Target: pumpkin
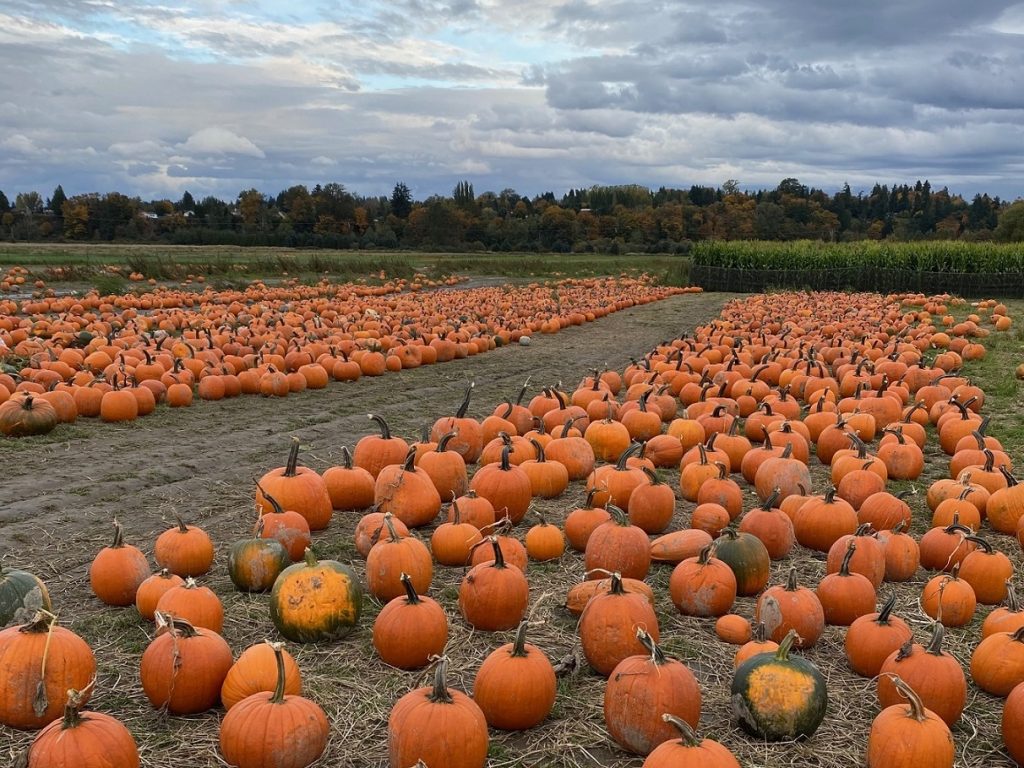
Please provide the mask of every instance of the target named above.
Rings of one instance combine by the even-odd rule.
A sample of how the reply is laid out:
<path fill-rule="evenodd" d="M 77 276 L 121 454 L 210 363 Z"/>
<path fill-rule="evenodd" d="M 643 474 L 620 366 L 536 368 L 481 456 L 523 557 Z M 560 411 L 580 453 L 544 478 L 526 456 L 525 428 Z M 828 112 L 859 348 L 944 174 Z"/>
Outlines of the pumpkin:
<path fill-rule="evenodd" d="M 803 546 L 821 552 L 827 553 L 836 540 L 845 535 L 854 533 L 858 526 L 857 513 L 849 503 L 836 497 L 837 489 L 833 485 L 825 494 L 824 498 L 811 498 L 798 509 L 794 521 L 794 529 L 797 541 Z"/>
<path fill-rule="evenodd" d="M 393 707 L 388 720 L 389 768 L 408 768 L 420 761 L 427 766 L 443 766 L 447 768 L 483 768 L 487 760 L 489 740 L 485 715 L 474 701 L 464 693 L 448 688 L 446 678 L 448 658 L 443 656 L 437 665 L 433 686 L 418 688 L 400 698 Z"/>
<path fill-rule="evenodd" d="M 652 562 L 677 564 L 689 558 L 697 556 L 703 548 L 712 542 L 712 536 L 704 530 L 688 529 L 662 535 L 650 543 L 651 556 Z"/>
<path fill-rule="evenodd" d="M 736 577 L 731 567 L 721 560 L 713 557 L 714 543 L 704 546 L 697 558 L 688 558 L 675 567 L 669 580 L 669 592 L 673 603 L 683 615 L 706 617 L 725 615 L 732 607 L 737 594 Z"/>
<path fill-rule="evenodd" d="M 594 505 L 594 499 L 598 492 L 596 488 L 588 490 L 586 499 L 581 507 L 576 508 L 567 515 L 565 522 L 565 535 L 571 547 L 578 552 L 584 552 L 590 536 L 598 526 L 611 519 L 611 514 L 602 507 Z"/>
<path fill-rule="evenodd" d="M 824 611 L 826 624 L 832 625 L 849 626 L 858 618 L 872 612 L 876 601 L 875 588 L 869 579 L 858 573 L 850 572 L 850 562 L 857 548 L 856 539 L 849 538 L 847 549 L 838 572 L 826 575 L 819 584 L 816 593 Z"/>
<path fill-rule="evenodd" d="M 357 442 L 353 451 L 352 461 L 355 466 L 364 469 L 375 479 L 385 466 L 402 463 L 410 447 L 402 438 L 392 437 L 389 425 L 383 417 L 369 413 L 368 418 L 375 422 L 380 430 L 380 435 L 366 435 Z"/>
<path fill-rule="evenodd" d="M 231 707 L 220 726 L 220 749 L 228 763 L 239 768 L 264 768 L 269 765 L 278 768 L 305 768 L 317 760 L 325 750 L 329 732 L 328 720 L 322 709 L 315 703 L 299 695 L 286 694 L 286 666 L 281 646 L 274 643 L 273 648 L 277 666 L 277 680 L 273 693 L 264 691 L 254 693 Z"/>
<path fill-rule="evenodd" d="M 541 650 L 525 641 L 528 622 L 523 620 L 520 624 L 513 642 L 500 646 L 485 659 L 477 673 L 473 688 L 473 698 L 484 714 L 489 726 L 503 730 L 524 730 L 537 726 L 546 719 L 554 706 L 557 684 L 554 670 L 546 655 Z"/>
<path fill-rule="evenodd" d="M 148 577 L 138 588 L 136 596 L 136 607 L 142 617 L 150 622 L 154 619 L 157 603 L 164 593 L 173 587 L 184 584 L 184 579 L 172 573 L 166 569 L 162 569 L 161 571 Z"/>
<path fill-rule="evenodd" d="M 154 548 L 154 558 L 159 566 L 181 577 L 192 577 L 206 574 L 212 565 L 214 556 L 213 544 L 208 534 L 196 526 L 186 525 L 180 516 L 176 515 L 177 525 L 161 534 L 156 540 Z"/>
<path fill-rule="evenodd" d="M 515 565 L 507 564 L 496 537 L 489 538 L 495 558 L 472 567 L 460 583 L 458 605 L 464 619 L 476 629 L 484 631 L 508 630 L 519 625 L 525 615 L 529 599 L 529 587 L 523 572 Z"/>
<path fill-rule="evenodd" d="M 557 526 L 549 524 L 543 516 L 538 513 L 539 522 L 528 530 L 525 537 L 525 546 L 529 558 L 541 562 L 555 560 L 561 557 L 565 550 L 565 538 L 561 530 Z"/>
<path fill-rule="evenodd" d="M 309 524 L 304 516 L 293 510 L 285 510 L 272 494 L 261 488 L 259 482 L 255 481 L 258 489 L 270 506 L 270 511 L 257 506 L 260 515 L 253 533 L 262 538 L 273 538 L 280 542 L 287 552 L 291 562 L 297 562 L 303 558 L 305 550 L 310 546 L 311 538 Z"/>
<path fill-rule="evenodd" d="M 719 639 L 727 643 L 741 646 L 749 642 L 752 637 L 752 628 L 749 620 L 736 614 L 725 614 L 717 619 L 715 626 L 715 632 Z"/>
<path fill-rule="evenodd" d="M 650 569 L 651 555 L 650 543 L 644 530 L 631 524 L 626 514 L 616 505 L 609 503 L 608 508 L 611 519 L 595 528 L 588 540 L 585 552 L 585 566 L 588 571 L 596 571 L 600 569 L 608 572 L 617 571 L 623 576 L 643 580 Z"/>
<path fill-rule="evenodd" d="M 260 478 L 257 490 L 256 501 L 263 513 L 271 511 L 272 507 L 263 494 L 263 489 L 273 495 L 282 508 L 296 511 L 306 519 L 310 529 L 314 531 L 325 529 L 331 520 L 333 509 L 327 487 L 322 477 L 312 469 L 298 466 L 298 458 L 300 443 L 297 438 L 293 438 L 286 465 L 269 471 Z"/>
<path fill-rule="evenodd" d="M 44 582 L 33 574 L 26 571 L 6 569 L 0 570 L 0 629 L 12 623 L 25 621 L 41 610 L 49 611 L 51 607 L 50 597 Z"/>
<path fill-rule="evenodd" d="M 477 495 L 476 490 L 470 489 L 464 495 L 453 500 L 453 506 L 449 509 L 448 522 L 455 522 L 455 502 L 459 505 L 458 509 L 463 522 L 469 523 L 481 531 L 495 524 L 496 518 L 494 508 L 490 501 Z"/>
<path fill-rule="evenodd" d="M 666 713 L 661 717 L 678 731 L 680 738 L 663 742 L 649 754 L 643 764 L 642 768 L 740 768 L 740 764 L 729 750 L 719 743 L 709 739 L 699 739 L 687 722 Z"/>
<path fill-rule="evenodd" d="M 543 445 L 535 439 L 531 439 L 531 443 L 534 447 L 536 458 L 523 461 L 519 466 L 529 477 L 533 496 L 549 499 L 562 495 L 568 486 L 569 477 L 567 468 L 557 461 L 548 461 Z"/>
<path fill-rule="evenodd" d="M 877 539 L 882 543 L 885 557 L 885 580 L 895 582 L 909 581 L 916 573 L 920 565 L 920 552 L 917 540 L 904 531 L 907 526 L 903 523 L 899 523 L 893 530 L 880 532 Z"/>
<path fill-rule="evenodd" d="M 83 713 L 79 711 L 83 701 L 83 692 L 69 689 L 63 718 L 53 721 L 38 733 L 29 748 L 26 768 L 101 768 L 105 766 L 116 766 L 120 768 L 138 768 L 140 762 L 136 743 L 126 726 L 112 716 L 98 712 Z"/>
<path fill-rule="evenodd" d="M 846 657 L 851 668 L 858 675 L 871 678 L 878 674 L 886 658 L 914 637 L 912 631 L 903 619 L 892 615 L 896 600 L 895 592 L 887 600 L 880 611 L 863 615 L 854 620 L 847 631 L 844 643 Z"/>
<path fill-rule="evenodd" d="M 966 677 L 957 659 L 943 650 L 944 626 L 937 622 L 933 625 L 931 638 L 926 647 L 908 640 L 899 650 L 892 653 L 883 663 L 878 677 L 877 690 L 879 702 L 883 708 L 900 703 L 901 697 L 894 684 L 893 679 L 899 677 L 917 692 L 925 706 L 940 716 L 950 727 L 958 721 L 966 703 L 967 689 Z"/>
<path fill-rule="evenodd" d="M 644 645 L 636 638 L 636 627 L 642 627 L 657 642 L 659 638 L 658 620 L 653 608 L 644 595 L 628 592 L 623 588 L 621 574 L 616 573 L 611 576 L 610 590 L 594 595 L 587 603 L 579 621 L 579 635 L 584 654 L 588 662 L 598 674 L 607 677 L 624 658 L 645 653 Z"/>
<path fill-rule="evenodd" d="M 769 638 L 780 643 L 791 630 L 797 633 L 793 644 L 798 648 L 809 648 L 816 644 L 823 632 L 825 623 L 824 610 L 815 592 L 798 584 L 796 568 L 791 568 L 785 585 L 769 587 L 758 599 L 755 612 L 755 621 L 764 622 Z"/>
<path fill-rule="evenodd" d="M 33 397 L 32 393 L 26 393 L 24 397 L 12 397 L 0 404 L 0 434 L 13 437 L 40 435 L 49 433 L 60 421 L 55 407 L 41 397 Z"/>
<path fill-rule="evenodd" d="M 318 561 L 311 550 L 307 549 L 303 562 L 296 563 L 283 570 L 275 582 L 270 595 L 270 618 L 283 637 L 298 642 L 318 642 L 334 640 L 346 636 L 358 622 L 362 606 L 362 587 L 354 572 L 347 566 L 332 560 Z"/>
<path fill-rule="evenodd" d="M 228 566 L 228 574 L 236 589 L 246 592 L 264 592 L 269 591 L 280 574 L 292 561 L 287 550 L 277 538 L 258 538 L 239 540 L 229 549 Z"/>
<path fill-rule="evenodd" d="M 430 550 L 434 558 L 439 564 L 449 566 L 464 566 L 468 563 L 475 546 L 483 540 L 479 529 L 471 523 L 463 521 L 457 499 L 453 497 L 450 515 L 450 520 L 439 525 L 431 536 Z"/>
<path fill-rule="evenodd" d="M 962 561 L 958 575 L 971 586 L 978 603 L 985 605 L 996 605 L 1005 599 L 1007 592 L 1007 584 L 1014 572 L 1013 565 L 1007 555 L 994 549 L 988 541 L 976 536 L 968 536 L 968 540 L 979 547 L 968 554 Z"/>
<path fill-rule="evenodd" d="M 973 653 L 970 664 L 971 676 L 975 684 L 983 690 L 996 696 L 1006 697 L 1020 682 L 1024 682 L 1024 628 L 1012 632 L 997 632 L 983 639 Z"/>
<path fill-rule="evenodd" d="M 760 539 L 748 533 L 739 532 L 728 528 L 722 531 L 722 536 L 716 540 L 716 557 L 727 564 L 735 572 L 738 596 L 749 596 L 757 594 L 767 586 L 770 569 L 770 559 L 768 551 Z"/>
<path fill-rule="evenodd" d="M 588 578 L 569 589 L 566 598 L 566 609 L 574 615 L 581 615 L 586 606 L 595 595 L 610 591 L 612 581 L 609 577 L 599 580 L 592 580 Z M 653 590 L 646 582 L 629 578 L 621 578 L 623 591 L 638 593 L 644 595 L 653 608 L 655 602 Z"/>
<path fill-rule="evenodd" d="M 668 657 L 644 629 L 637 627 L 636 637 L 648 653 L 624 658 L 609 675 L 604 694 L 604 718 L 609 734 L 621 747 L 636 754 L 646 755 L 663 742 L 670 741 L 676 730 L 660 716 L 665 713 L 676 716 L 696 729 L 701 713 L 701 691 L 693 674 L 682 662 Z"/>
<path fill-rule="evenodd" d="M 482 428 L 479 422 L 466 416 L 475 382 L 471 382 L 468 386 L 463 399 L 454 417 L 443 417 L 436 420 L 430 432 L 431 439 L 440 443 L 440 438 L 447 433 L 454 431 L 455 435 L 451 442 L 451 449 L 462 457 L 465 464 L 475 463 L 480 456 L 483 445 L 483 437 Z"/>
<path fill-rule="evenodd" d="M 779 488 L 775 487 L 774 492 L 757 506 L 746 513 L 740 522 L 739 532 L 752 535 L 761 540 L 771 560 L 778 560 L 787 556 L 795 543 L 795 537 L 792 520 L 776 506 L 780 500 Z"/>
<path fill-rule="evenodd" d="M 765 626 L 763 622 L 756 622 L 752 629 L 752 637 L 738 649 L 734 658 L 734 669 L 739 667 L 744 662 L 751 657 L 764 653 L 773 653 L 778 650 L 779 644 L 767 638 Z"/>
<path fill-rule="evenodd" d="M 644 467 L 642 470 L 649 482 L 638 485 L 630 496 L 627 512 L 631 523 L 649 534 L 659 534 L 667 529 L 675 513 L 675 494 L 670 486 L 660 481 L 651 469 Z"/>
<path fill-rule="evenodd" d="M 453 450 L 448 450 L 449 443 L 457 435 L 454 430 L 441 435 L 434 450 L 428 451 L 414 461 L 415 465 L 424 472 L 431 481 L 441 499 L 456 497 L 465 494 L 468 488 L 468 479 L 466 463 L 461 454 Z"/>
<path fill-rule="evenodd" d="M 430 477 L 425 471 L 415 466 L 415 452 L 411 447 L 402 463 L 383 467 L 377 475 L 374 488 L 374 507 L 378 511 L 392 514 L 403 522 L 408 528 L 422 527 L 433 521 L 441 510 L 441 498 Z"/>
<path fill-rule="evenodd" d="M 429 550 L 420 540 L 411 536 L 400 536 L 394 528 L 391 513 L 384 513 L 384 523 L 389 535 L 374 544 L 367 555 L 366 566 L 366 582 L 368 591 L 377 598 L 385 602 L 406 593 L 400 578 L 402 573 L 408 573 L 418 593 L 426 593 L 429 589 L 433 574 L 432 558 Z"/>
<path fill-rule="evenodd" d="M 276 688 L 278 676 L 277 657 L 273 643 L 264 641 L 248 647 L 239 657 L 230 668 L 221 687 L 221 702 L 228 711 L 247 697 L 260 692 L 273 692 Z M 285 669 L 285 693 L 291 695 L 301 695 L 302 684 L 300 671 L 294 659 L 283 646 L 280 650 Z"/>
<path fill-rule="evenodd" d="M 326 469 L 322 475 L 333 509 L 337 511 L 355 511 L 369 508 L 373 504 L 374 478 L 365 468 L 353 466 L 353 458 L 347 447 L 343 446 L 341 450 L 342 464 Z"/>
<path fill-rule="evenodd" d="M 104 603 L 114 606 L 127 606 L 135 603 L 138 588 L 150 575 L 150 568 L 145 556 L 138 548 L 123 543 L 123 530 L 121 525 L 115 518 L 114 522 L 115 534 L 111 545 L 102 549 L 91 563 L 89 571 L 90 583 L 93 593 Z"/>
<path fill-rule="evenodd" d="M 186 620 L 195 627 L 201 627 L 219 633 L 223 630 L 224 608 L 218 596 L 208 587 L 198 585 L 194 579 L 188 577 L 183 583 L 170 588 L 163 593 L 156 603 L 156 613 L 163 613 Z"/>
<path fill-rule="evenodd" d="M 532 485 L 526 472 L 519 467 L 510 463 L 510 448 L 507 444 L 502 449 L 500 461 L 495 464 L 489 464 L 480 468 L 474 475 L 470 483 L 470 489 L 489 501 L 497 514 L 507 515 L 514 524 L 520 522 L 525 516 L 532 498 Z"/>
<path fill-rule="evenodd" d="M 1019 764 L 1024 763 L 1024 685 L 1018 685 L 1011 691 L 1004 704 L 1001 723 L 1002 736 L 1008 753 L 1013 760 Z M 1018 378 L 1024 378 L 1024 363 L 1018 372 Z"/>
<path fill-rule="evenodd" d="M 226 641 L 215 631 L 194 627 L 185 620 L 168 616 L 157 611 L 156 618 L 158 627 L 166 627 L 168 631 L 157 635 L 141 655 L 140 677 L 144 694 L 155 708 L 165 708 L 171 714 L 193 714 L 212 708 L 219 700 L 222 685 L 233 662 L 231 650 Z"/>
<path fill-rule="evenodd" d="M 627 510 L 632 492 L 646 481 L 646 477 L 641 469 L 629 465 L 629 460 L 642 451 L 642 444 L 635 443 L 622 452 L 616 463 L 597 467 L 588 477 L 586 483 L 587 490 L 598 489 L 593 502 L 600 507 L 609 503 Z"/>
<path fill-rule="evenodd" d="M 797 634 L 792 629 L 786 636 L 775 653 L 758 655 L 741 664 L 735 671 L 731 687 L 733 709 L 742 727 L 752 735 L 771 741 L 775 741 L 813 735 L 825 717 L 828 701 L 825 678 L 814 664 L 807 660 L 789 655 Z"/>
<path fill-rule="evenodd" d="M 373 626 L 373 645 L 383 662 L 402 669 L 415 669 L 427 666 L 431 658 L 442 653 L 448 639 L 447 617 L 443 608 L 432 598 L 418 594 L 409 575 L 403 572 L 400 577 L 406 595 L 395 597 L 387 603 L 377 616 Z"/>
<path fill-rule="evenodd" d="M 953 768 L 955 757 L 955 747 L 949 727 L 935 712 L 925 708 L 920 698 L 909 685 L 897 677 L 894 683 L 895 688 L 908 700 L 908 704 L 896 704 L 886 707 L 873 721 L 868 735 L 867 748 L 867 768 L 903 768 L 908 765 L 917 768 Z"/>
<path fill-rule="evenodd" d="M 826 572 L 830 574 L 837 573 L 844 559 L 850 542 L 854 542 L 856 546 L 855 552 L 849 562 L 849 571 L 857 573 L 868 579 L 876 591 L 885 578 L 885 546 L 871 531 L 869 526 L 862 523 L 854 534 L 841 537 L 830 547 L 826 560 Z"/>
<path fill-rule="evenodd" d="M 354 533 L 356 551 L 365 558 L 373 546 L 381 540 L 381 534 L 391 534 L 384 522 L 385 514 L 378 512 L 369 512 L 363 516 L 357 524 Z M 410 535 L 408 528 L 399 519 L 392 517 L 391 523 L 397 535 L 403 537 Z"/>
<path fill-rule="evenodd" d="M 83 691 L 82 704 L 88 699 L 87 692 L 96 673 L 96 665 L 92 650 L 80 636 L 56 624 L 56 616 L 41 610 L 28 623 L 0 630 L 0 678 L 5 682 L 0 688 L 0 723 L 19 729 L 41 728 L 59 718 L 66 707 L 68 689 Z"/>
<path fill-rule="evenodd" d="M 996 632 L 1013 632 L 1024 625 L 1024 612 L 1019 605 L 1015 589 L 1014 590 L 1012 584 L 1007 583 L 1006 605 L 995 609 L 987 615 L 982 625 L 982 639 Z"/>
<path fill-rule="evenodd" d="M 965 581 L 959 578 L 959 565 L 955 565 L 951 574 L 941 574 L 929 580 L 922 592 L 921 605 L 926 614 L 949 627 L 966 626 L 973 618 L 977 603 L 973 588 Z"/>

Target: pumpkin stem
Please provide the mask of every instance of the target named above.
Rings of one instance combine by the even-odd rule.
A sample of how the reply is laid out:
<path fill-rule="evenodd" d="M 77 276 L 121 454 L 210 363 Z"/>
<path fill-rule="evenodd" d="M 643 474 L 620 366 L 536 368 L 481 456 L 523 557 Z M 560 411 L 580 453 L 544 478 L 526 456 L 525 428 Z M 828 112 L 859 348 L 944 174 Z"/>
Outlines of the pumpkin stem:
<path fill-rule="evenodd" d="M 446 452 L 449 441 L 457 435 L 457 430 L 452 430 L 447 432 L 439 438 L 435 451 L 441 453 Z"/>
<path fill-rule="evenodd" d="M 626 594 L 622 580 L 621 572 L 616 571 L 611 574 L 610 581 L 609 593 L 617 595 Z"/>
<path fill-rule="evenodd" d="M 944 638 L 945 628 L 941 622 L 933 622 L 932 635 L 929 642 L 925 647 L 925 651 L 933 655 L 938 656 L 944 654 L 941 647 Z"/>
<path fill-rule="evenodd" d="M 894 591 L 888 598 L 879 612 L 875 620 L 875 623 L 884 625 L 888 625 L 890 622 L 890 615 L 895 607 L 896 601 L 896 595 Z"/>
<path fill-rule="evenodd" d="M 546 460 L 546 456 L 543 445 L 539 441 L 534 438 L 530 438 L 529 442 L 534 446 L 537 456 L 536 463 L 544 463 Z"/>
<path fill-rule="evenodd" d="M 386 440 L 391 439 L 390 427 L 384 418 L 378 415 L 372 414 L 368 414 L 368 418 L 374 421 L 379 427 L 381 434 L 381 438 Z"/>
<path fill-rule="evenodd" d="M 407 598 L 407 603 L 414 605 L 421 602 L 419 596 L 416 592 L 409 573 L 401 572 L 400 579 L 405 589 Z"/>
<path fill-rule="evenodd" d="M 672 714 L 666 713 L 661 715 L 662 720 L 670 724 L 678 730 L 681 744 L 686 747 L 691 748 L 699 747 L 700 741 L 692 727 L 688 723 Z"/>
<path fill-rule="evenodd" d="M 856 543 L 854 538 L 850 538 L 848 545 L 842 561 L 840 567 L 838 574 L 841 576 L 850 576 L 849 565 L 856 549 Z"/>
<path fill-rule="evenodd" d="M 522 658 L 529 655 L 525 648 L 526 640 L 526 632 L 529 624 L 528 620 L 523 620 L 519 625 L 509 656 Z"/>
<path fill-rule="evenodd" d="M 654 640 L 652 636 L 642 627 L 637 627 L 636 632 L 636 638 L 647 650 L 650 654 L 651 660 L 656 666 L 660 666 L 666 663 L 667 659 L 664 653 Z"/>
<path fill-rule="evenodd" d="M 499 569 L 503 569 L 507 567 L 505 562 L 503 553 L 501 549 L 499 540 L 497 536 L 490 536 L 489 540 L 494 550 L 495 560 L 493 567 Z"/>
<path fill-rule="evenodd" d="M 787 578 L 787 582 L 785 586 L 785 591 L 789 591 L 791 592 L 795 591 L 799 588 L 797 575 L 797 571 L 795 567 L 791 567 Z"/>
<path fill-rule="evenodd" d="M 584 508 L 590 509 L 594 509 L 593 502 L 595 496 L 599 493 L 599 489 L 596 487 L 592 487 L 587 493 L 586 500 L 585 498 Z"/>
<path fill-rule="evenodd" d="M 191 623 L 184 619 L 176 617 L 168 613 L 160 612 L 155 612 L 155 621 L 157 629 L 168 628 L 174 634 L 184 638 L 196 637 L 199 633 Z"/>
<path fill-rule="evenodd" d="M 274 514 L 283 514 L 285 510 L 283 508 L 276 499 L 267 492 L 256 478 L 253 478 L 257 488 L 260 493 L 271 506 Z"/>
<path fill-rule="evenodd" d="M 283 652 L 283 644 L 276 642 L 274 643 L 269 643 L 274 652 L 277 672 L 276 686 L 273 695 L 268 701 L 273 704 L 282 704 L 285 700 L 286 673 Z"/>
<path fill-rule="evenodd" d="M 384 524 L 388 531 L 391 542 L 397 542 L 401 540 L 394 526 L 392 513 L 386 512 L 383 519 Z"/>
<path fill-rule="evenodd" d="M 470 402 L 472 392 L 476 382 L 471 382 L 468 386 L 463 400 L 456 413 L 456 418 L 465 418 Z"/>
<path fill-rule="evenodd" d="M 765 643 L 767 639 L 767 630 L 763 621 L 758 621 L 754 623 L 752 637 L 755 642 L 761 644 Z"/>
<path fill-rule="evenodd" d="M 780 661 L 784 661 L 788 660 L 789 653 L 798 635 L 797 631 L 794 629 L 790 629 L 787 633 L 775 654 L 775 658 Z"/>
<path fill-rule="evenodd" d="M 447 689 L 446 680 L 446 676 L 448 661 L 447 656 L 443 656 L 439 659 L 435 674 L 435 678 L 432 692 L 428 695 L 428 699 L 434 703 L 442 703 L 449 704 L 453 703 L 453 699 Z"/>
<path fill-rule="evenodd" d="M 177 522 L 179 532 L 186 535 L 189 531 L 188 527 L 184 521 L 179 513 L 175 512 L 174 516 Z"/>
<path fill-rule="evenodd" d="M 415 470 L 415 466 L 416 450 L 414 446 L 410 446 L 403 463 L 403 471 L 407 472 L 411 472 Z"/>
<path fill-rule="evenodd" d="M 825 493 L 824 500 L 826 504 L 833 504 L 835 496 L 839 490 L 833 485 Z"/>
<path fill-rule="evenodd" d="M 1006 601 L 1007 609 L 1012 613 L 1019 613 L 1020 611 L 1016 592 L 1013 586 L 1012 579 L 1006 579 L 1007 590 Z"/>
<path fill-rule="evenodd" d="M 316 567 L 318 562 L 313 551 L 310 547 L 306 547 L 304 551 L 304 562 L 307 567 Z"/>
<path fill-rule="evenodd" d="M 777 506 L 777 503 L 782 490 L 777 486 L 773 488 L 771 495 L 760 504 L 760 509 L 768 511 Z M 787 447 L 791 448 L 791 443 Z"/>
<path fill-rule="evenodd" d="M 609 512 L 616 523 L 621 526 L 626 527 L 631 525 L 628 516 L 625 511 L 620 508 L 609 501 L 606 505 L 605 509 Z"/>
<path fill-rule="evenodd" d="M 898 692 L 903 696 L 908 699 L 909 709 L 907 713 L 908 717 L 912 717 L 919 722 L 924 722 L 926 719 L 926 710 L 918 694 L 904 681 L 897 674 L 893 679 L 894 684 Z"/>
<path fill-rule="evenodd" d="M 966 535 L 963 540 L 974 543 L 983 550 L 985 554 L 989 555 L 993 554 L 993 547 L 988 541 L 976 535 Z"/>
<path fill-rule="evenodd" d="M 293 437 L 291 446 L 283 477 L 295 477 L 297 473 L 297 465 L 300 442 L 297 437 Z"/>
<path fill-rule="evenodd" d="M 716 543 L 713 541 L 701 548 L 698 558 L 698 564 L 703 565 L 707 565 L 713 554 L 716 548 Z"/>

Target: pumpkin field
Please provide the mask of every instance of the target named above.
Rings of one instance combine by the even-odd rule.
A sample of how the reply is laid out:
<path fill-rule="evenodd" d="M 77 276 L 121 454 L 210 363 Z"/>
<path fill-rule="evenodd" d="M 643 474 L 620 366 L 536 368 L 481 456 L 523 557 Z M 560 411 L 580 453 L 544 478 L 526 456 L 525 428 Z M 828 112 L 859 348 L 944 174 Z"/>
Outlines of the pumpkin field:
<path fill-rule="evenodd" d="M 1010 766 L 1024 760 L 1024 605 L 1017 602 L 1024 538 L 1024 396 L 1014 370 L 1024 362 L 1024 302 L 911 294 L 777 292 L 741 296 L 668 286 L 646 274 L 484 281 L 449 275 L 309 280 L 280 276 L 219 288 L 123 276 L 135 289 L 118 295 L 68 291 L 17 267 L 0 284 L 0 566 L 0 765 L 53 766 L 345 766 L 457 768 L 728 766 Z"/>

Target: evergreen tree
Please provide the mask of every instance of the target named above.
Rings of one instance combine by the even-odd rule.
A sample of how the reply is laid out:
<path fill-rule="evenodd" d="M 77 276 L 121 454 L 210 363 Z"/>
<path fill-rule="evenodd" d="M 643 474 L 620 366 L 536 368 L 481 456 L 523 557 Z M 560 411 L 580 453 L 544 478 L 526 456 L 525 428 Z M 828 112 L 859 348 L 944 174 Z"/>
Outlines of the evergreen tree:
<path fill-rule="evenodd" d="M 11 207 L 10 203 L 8 199 L 1 189 L 0 191 L 0 213 L 3 213 L 9 211 Z"/>
<path fill-rule="evenodd" d="M 67 198 L 61 185 L 58 184 L 46 206 L 57 216 L 62 216 L 62 207 Z"/>
<path fill-rule="evenodd" d="M 390 199 L 390 205 L 392 214 L 401 219 L 407 219 L 412 210 L 413 201 L 411 192 L 405 183 L 399 182 L 395 184 Z"/>
<path fill-rule="evenodd" d="M 472 183 L 468 181 L 459 181 L 456 185 L 453 191 L 453 200 L 458 207 L 465 209 L 469 209 L 473 207 L 475 203 L 475 196 Z"/>

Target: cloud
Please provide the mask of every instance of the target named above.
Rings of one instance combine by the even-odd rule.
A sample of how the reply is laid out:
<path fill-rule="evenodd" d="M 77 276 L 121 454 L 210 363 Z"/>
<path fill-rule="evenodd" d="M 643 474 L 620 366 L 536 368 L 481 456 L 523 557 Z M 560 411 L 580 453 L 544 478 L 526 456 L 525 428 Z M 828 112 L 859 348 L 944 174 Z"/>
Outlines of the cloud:
<path fill-rule="evenodd" d="M 266 158 L 265 153 L 249 139 L 239 135 L 223 127 L 214 126 L 199 130 L 188 137 L 187 141 L 180 145 L 181 152 L 196 155 L 210 155 L 233 154 L 261 158 Z"/>
<path fill-rule="evenodd" d="M 164 7 L 137 0 L 83 2 L 79 0 L 9 0 L 0 17 L 0 178 L 7 194 L 62 185 L 69 193 L 118 189 L 145 197 L 215 194 L 231 198 L 253 185 L 271 194 L 297 183 L 336 181 L 365 194 L 387 194 L 396 181 L 405 181 L 418 197 L 450 192 L 455 182 L 468 177 L 478 191 L 512 187 L 528 195 L 603 182 L 686 187 L 737 178 L 747 187 L 774 186 L 787 175 L 827 189 L 924 179 L 966 194 L 982 190 L 1008 197 L 1020 196 L 1024 164 L 1024 3 L 993 1 L 916 0 L 810 4 L 803 0 L 519 0 L 395 0 L 390 4 L 292 5 L 194 0 Z"/>

